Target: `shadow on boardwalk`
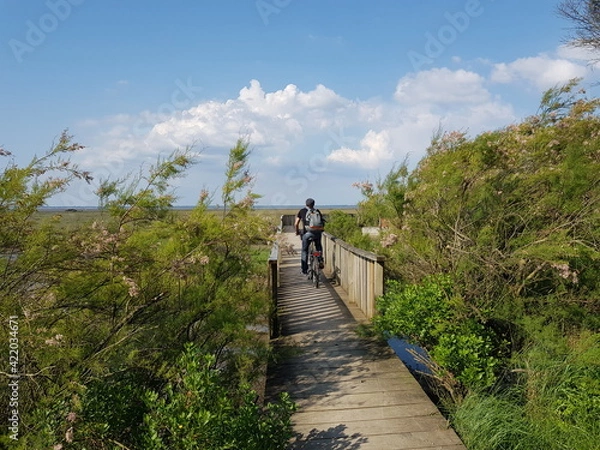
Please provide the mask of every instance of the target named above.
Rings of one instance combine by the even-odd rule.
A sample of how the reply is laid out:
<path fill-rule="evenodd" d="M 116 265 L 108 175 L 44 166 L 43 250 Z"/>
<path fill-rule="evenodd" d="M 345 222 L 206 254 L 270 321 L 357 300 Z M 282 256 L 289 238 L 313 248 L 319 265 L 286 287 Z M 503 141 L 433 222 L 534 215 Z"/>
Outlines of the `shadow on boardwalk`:
<path fill-rule="evenodd" d="M 273 341 L 276 358 L 269 367 L 266 392 L 267 400 L 274 400 L 280 392 L 288 392 L 299 408 L 292 418 L 295 435 L 289 449 L 346 449 L 350 450 L 377 449 L 439 449 L 452 450 L 465 449 L 460 440 L 408 370 L 385 342 L 360 336 L 357 332 L 358 323 L 333 287 L 327 281 L 317 290 L 300 274 L 299 257 L 283 258 L 281 270 L 282 281 L 278 299 L 280 313 L 281 337 Z"/>

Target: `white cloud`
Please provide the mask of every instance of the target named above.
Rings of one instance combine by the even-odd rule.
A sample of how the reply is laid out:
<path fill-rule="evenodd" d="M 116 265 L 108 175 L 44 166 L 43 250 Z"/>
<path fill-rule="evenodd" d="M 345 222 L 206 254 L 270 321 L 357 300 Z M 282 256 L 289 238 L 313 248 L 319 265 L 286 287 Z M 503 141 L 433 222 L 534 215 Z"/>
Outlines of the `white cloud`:
<path fill-rule="evenodd" d="M 249 86 L 241 89 L 238 98 L 219 102 L 204 102 L 155 126 L 152 132 L 158 136 L 170 136 L 173 144 L 199 139 L 208 147 L 224 147 L 230 145 L 241 135 L 247 136 L 254 145 L 270 148 L 274 151 L 285 151 L 294 142 L 301 139 L 307 133 L 327 129 L 335 125 L 335 111 L 339 108 L 346 108 L 352 104 L 321 84 L 311 91 L 304 92 L 291 83 L 283 89 L 266 94 L 257 80 L 252 80 Z"/>
<path fill-rule="evenodd" d="M 491 81 L 503 84 L 515 83 L 523 80 L 541 90 L 545 90 L 566 82 L 573 78 L 580 77 L 584 77 L 587 73 L 587 69 L 583 66 L 563 58 L 552 58 L 543 54 L 533 57 L 521 58 L 509 63 L 503 63 L 495 64 L 490 77 Z"/>
<path fill-rule="evenodd" d="M 265 196 L 265 204 L 295 203 L 298 197 L 309 196 L 311 186 L 326 184 L 323 196 L 338 194 L 348 188 L 348 198 L 357 195 L 350 187 L 354 181 L 388 171 L 392 164 L 409 156 L 414 164 L 423 156 L 434 131 L 441 125 L 446 130 L 464 130 L 474 134 L 511 123 L 515 119 L 512 107 L 494 96 L 486 87 L 483 76 L 470 71 L 441 68 L 408 75 L 398 81 L 396 92 L 382 98 L 363 100 L 349 100 L 322 84 L 307 92 L 292 83 L 274 92 L 266 92 L 258 80 L 251 80 L 235 98 L 200 102 L 189 108 L 166 115 L 163 109 L 132 115 L 113 116 L 102 121 L 88 120 L 80 125 L 97 130 L 83 166 L 91 169 L 111 166 L 106 170 L 114 177 L 124 176 L 125 171 L 135 171 L 141 161 L 155 161 L 157 155 L 197 143 L 196 149 L 201 151 L 199 168 L 194 170 L 194 179 L 180 184 L 179 189 L 188 192 L 182 203 L 194 203 L 199 188 L 220 185 L 228 149 L 241 137 L 247 137 L 253 149 L 250 166 L 258 176 L 256 190 Z M 320 203 L 339 203 L 340 199 L 322 197 Z M 334 187 L 327 184 L 333 178 L 339 184 Z"/>
<path fill-rule="evenodd" d="M 305 110 L 317 110 L 334 108 L 343 106 L 349 102 L 343 99 L 333 91 L 320 84 L 313 91 L 305 92 L 300 91 L 296 85 L 292 84 L 287 85 L 284 89 L 271 93 L 265 93 L 260 84 L 257 80 L 251 80 L 249 87 L 245 87 L 241 90 L 237 101 L 246 106 L 248 110 L 263 116 L 268 116 L 284 118 L 289 117 L 293 113 Z"/>
<path fill-rule="evenodd" d="M 348 148 L 342 148 L 335 150 L 328 156 L 328 160 L 345 164 L 356 165 L 366 168 L 371 169 L 379 167 L 382 162 L 393 160 L 393 154 L 390 147 L 390 139 L 389 132 L 385 130 L 380 132 L 369 130 L 360 143 L 360 149 L 355 150 Z"/>
<path fill-rule="evenodd" d="M 115 82 L 110 86 L 106 88 L 105 87 L 105 92 L 109 94 L 117 94 L 121 92 L 121 91 L 129 86 L 129 82 L 130 81 L 121 79 Z"/>
<path fill-rule="evenodd" d="M 516 120 L 512 106 L 492 96 L 485 86 L 485 78 L 477 73 L 463 70 L 452 71 L 446 68 L 439 68 L 408 75 L 399 80 L 394 97 L 398 103 L 388 103 L 382 102 L 376 107 L 372 104 L 368 109 L 362 103 L 359 107 L 360 117 L 373 117 L 370 122 L 371 128 L 357 146 L 342 146 L 331 153 L 327 160 L 336 163 L 342 163 L 347 166 L 353 165 L 367 169 L 380 169 L 384 171 L 390 168 L 390 162 L 402 160 L 408 156 L 417 160 L 423 156 L 434 131 L 441 126 L 445 130 L 464 130 L 475 134 L 488 129 L 501 127 Z"/>
<path fill-rule="evenodd" d="M 403 77 L 398 83 L 395 94 L 396 100 L 403 104 L 449 104 L 478 103 L 488 101 L 490 95 L 483 85 L 485 80 L 482 76 L 474 72 L 462 70 L 452 71 L 447 68 L 437 68 Z"/>
<path fill-rule="evenodd" d="M 570 60 L 573 60 L 585 62 L 587 64 L 598 66 L 600 58 L 600 52 L 592 47 L 587 48 L 579 47 L 568 45 L 562 45 L 558 47 L 557 52 L 558 57 Z"/>

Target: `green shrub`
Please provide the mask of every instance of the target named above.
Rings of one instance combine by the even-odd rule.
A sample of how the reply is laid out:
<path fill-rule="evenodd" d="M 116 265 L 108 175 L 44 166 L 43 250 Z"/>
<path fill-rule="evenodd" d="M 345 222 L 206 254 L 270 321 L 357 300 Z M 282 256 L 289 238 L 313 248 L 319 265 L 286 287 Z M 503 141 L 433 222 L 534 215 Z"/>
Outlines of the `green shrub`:
<path fill-rule="evenodd" d="M 326 226 L 326 231 L 335 237 L 347 242 L 355 233 L 360 232 L 360 228 L 357 222 L 357 218 L 353 215 L 340 210 L 333 210 L 328 215 Z"/>
<path fill-rule="evenodd" d="M 342 211 L 335 210 L 330 213 L 326 226 L 326 231 L 333 236 L 340 239 L 353 246 L 364 250 L 371 251 L 376 247 L 375 241 L 369 236 L 362 233 L 362 229 L 357 222 L 357 218 L 352 215 Z"/>
<path fill-rule="evenodd" d="M 290 419 L 294 406 L 287 395 L 283 395 L 279 404 L 269 404 L 262 410 L 256 402 L 256 394 L 246 386 L 241 386 L 234 393 L 224 385 L 220 372 L 214 365 L 216 359 L 209 355 L 203 355 L 189 345 L 170 375 L 171 381 L 161 392 L 149 391 L 145 397 L 146 405 L 149 410 L 144 420 L 146 430 L 143 449 L 148 450 L 194 450 L 200 448 L 208 450 L 234 449 L 245 450 L 283 450 L 292 436 Z"/>
<path fill-rule="evenodd" d="M 367 182 L 357 184 L 365 198 L 358 206 L 365 220 L 375 224 L 379 218 L 390 219 L 396 241 L 380 249 L 386 256 L 386 270 L 404 284 L 390 284 L 378 304 L 380 315 L 374 320 L 380 331 L 418 341 L 433 356 L 432 368 L 447 371 L 471 391 L 459 418 L 471 415 L 472 426 L 461 428 L 470 448 L 493 449 L 532 448 L 581 449 L 598 448 L 598 371 L 591 354 L 598 360 L 597 341 L 584 354 L 575 351 L 580 335 L 600 329 L 600 289 L 600 181 L 600 98 L 587 99 L 585 91 L 577 87 L 578 79 L 549 90 L 542 98 L 539 114 L 497 130 L 470 137 L 464 132 L 441 132 L 434 137 L 426 155 L 407 177 L 396 177 L 393 168 L 388 179 L 397 179 L 395 201 L 390 203 L 389 190 Z M 428 285 L 441 273 L 452 276 L 451 290 Z M 487 398 L 491 386 L 504 391 Z"/>
<path fill-rule="evenodd" d="M 470 389 L 478 389 L 490 387 L 495 383 L 500 360 L 494 355 L 498 353 L 494 340 L 495 336 L 481 324 L 472 319 L 467 319 L 457 324 L 448 326 L 440 335 L 438 341 L 431 350 L 431 356 L 435 362 L 455 375 L 457 380 Z"/>
<path fill-rule="evenodd" d="M 404 162 L 398 165 L 394 165 L 383 179 L 379 178 L 375 184 L 368 181 L 353 184 L 353 186 L 360 189 L 364 199 L 358 203 L 358 222 L 360 226 L 379 226 L 381 219 L 387 219 L 396 222 L 403 214 L 405 203 L 405 197 L 408 178 L 408 171 L 406 159 Z"/>
<path fill-rule="evenodd" d="M 451 292 L 451 280 L 447 277 L 439 276 L 425 279 L 423 283 L 410 285 L 391 280 L 387 283 L 385 294 L 377 299 L 377 309 L 379 313 L 374 319 L 374 325 L 379 332 L 388 333 L 394 336 L 406 338 L 427 348 L 431 348 L 438 341 L 440 333 L 445 329 L 452 316 L 449 299 Z"/>
<path fill-rule="evenodd" d="M 393 281 L 388 283 L 386 293 L 378 299 L 377 304 L 379 315 L 374 318 L 374 326 L 380 333 L 405 338 L 424 347 L 429 353 L 434 362 L 433 366 L 448 372 L 465 387 L 472 389 L 479 389 L 492 386 L 496 380 L 502 346 L 492 330 L 486 327 L 473 318 L 462 315 L 460 303 L 453 295 L 450 278 L 445 275 L 425 278 L 422 283 L 409 285 Z"/>
<path fill-rule="evenodd" d="M 121 373 L 117 373 L 103 379 L 95 380 L 88 385 L 82 395 L 80 418 L 76 424 L 78 438 L 85 436 L 96 441 L 109 442 L 114 441 L 131 448 L 138 448 L 142 440 L 142 430 L 140 426 L 148 409 L 144 401 L 144 395 L 146 391 L 158 383 L 153 374 L 147 371 L 139 371 L 129 370 Z"/>

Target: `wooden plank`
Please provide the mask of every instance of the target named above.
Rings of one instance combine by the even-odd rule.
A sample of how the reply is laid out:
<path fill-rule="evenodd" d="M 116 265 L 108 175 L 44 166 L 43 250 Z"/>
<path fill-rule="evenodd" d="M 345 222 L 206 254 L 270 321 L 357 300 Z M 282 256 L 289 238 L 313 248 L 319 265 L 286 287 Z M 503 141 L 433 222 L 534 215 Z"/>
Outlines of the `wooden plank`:
<path fill-rule="evenodd" d="M 420 403 L 416 405 L 392 406 L 385 406 L 377 408 L 365 409 L 358 416 L 355 410 L 315 411 L 310 410 L 298 411 L 294 416 L 292 421 L 296 424 L 309 424 L 315 426 L 319 425 L 321 429 L 330 428 L 335 425 L 367 421 L 384 421 L 396 419 L 401 419 L 412 418 L 419 420 L 424 417 L 435 417 L 445 421 L 433 403 Z M 387 431 L 393 432 L 394 428 Z"/>
<path fill-rule="evenodd" d="M 376 436 L 395 434 L 417 433 L 424 432 L 439 431 L 443 432 L 448 430 L 448 424 L 444 419 L 436 415 L 426 415 L 415 417 L 406 417 L 353 421 L 346 421 L 341 425 L 356 424 L 353 422 L 359 422 L 356 427 L 360 429 L 365 436 Z M 339 438 L 347 436 L 346 431 L 341 429 L 339 421 L 331 421 L 325 416 L 321 416 L 317 426 L 310 423 L 294 422 L 296 430 L 306 436 L 318 429 L 323 430 L 321 435 L 325 438 Z M 460 443 L 455 440 L 451 440 L 452 444 Z"/>
<path fill-rule="evenodd" d="M 374 339 L 361 336 L 357 333 L 357 323 L 335 291 L 327 285 L 315 290 L 299 273 L 299 257 L 292 258 L 285 257 L 280 271 L 281 283 L 278 295 L 282 336 L 272 341 L 276 358 L 269 366 L 267 377 L 266 400 L 274 400 L 282 392 L 288 392 L 298 408 L 292 419 L 295 436 L 290 443 L 289 449 L 354 448 L 384 450 L 388 449 L 465 450 L 461 441 L 406 367 L 386 344 Z M 357 263 L 353 270 L 353 277 L 377 277 L 377 267 Z M 340 256 L 338 261 L 343 261 L 346 256 Z"/>

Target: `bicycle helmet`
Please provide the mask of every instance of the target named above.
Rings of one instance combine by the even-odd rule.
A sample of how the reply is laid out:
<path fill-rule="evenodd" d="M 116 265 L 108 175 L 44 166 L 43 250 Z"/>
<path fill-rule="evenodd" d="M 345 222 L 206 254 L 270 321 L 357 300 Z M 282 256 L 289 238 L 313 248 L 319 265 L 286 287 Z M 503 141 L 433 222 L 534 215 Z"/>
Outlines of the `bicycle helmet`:
<path fill-rule="evenodd" d="M 305 205 L 310 208 L 313 208 L 315 203 L 315 200 L 311 198 L 307 198 L 309 199 L 306 199 Z"/>

